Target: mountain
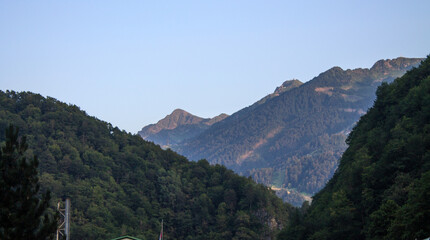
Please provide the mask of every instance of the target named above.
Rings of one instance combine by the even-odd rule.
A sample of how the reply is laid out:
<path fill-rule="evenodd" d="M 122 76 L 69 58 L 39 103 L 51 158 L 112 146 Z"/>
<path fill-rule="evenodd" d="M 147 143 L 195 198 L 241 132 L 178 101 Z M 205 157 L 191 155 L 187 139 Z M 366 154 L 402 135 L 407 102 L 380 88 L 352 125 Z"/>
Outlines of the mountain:
<path fill-rule="evenodd" d="M 202 118 L 191 114 L 181 109 L 176 109 L 170 114 L 160 120 L 155 124 L 151 124 L 144 127 L 137 133 L 144 139 L 153 142 L 165 148 L 174 148 L 179 144 L 192 138 L 197 136 L 208 129 L 214 124 L 223 120 L 229 116 L 223 113 L 213 118 Z M 263 104 L 267 100 L 278 96 L 282 93 L 304 84 L 298 80 L 294 79 L 286 81 L 280 86 L 275 89 L 274 93 L 270 94 L 259 101 L 255 105 Z"/>
<path fill-rule="evenodd" d="M 0 91 L 0 143 L 4 144 L 6 127 L 12 124 L 19 127 L 21 136 L 26 136 L 29 149 L 25 154 L 29 157 L 37 154 L 39 161 L 39 181 L 42 193 L 50 189 L 52 212 L 57 202 L 67 197 L 71 199 L 71 239 L 112 239 L 119 236 L 132 235 L 144 239 L 157 239 L 160 232 L 160 222 L 164 220 L 164 239 L 272 239 L 287 222 L 290 206 L 286 204 L 264 185 L 255 183 L 250 179 L 240 176 L 220 165 L 211 166 L 206 160 L 192 162 L 170 150 L 162 150 L 159 146 L 144 140 L 139 136 L 126 133 L 108 123 L 89 116 L 77 106 L 63 103 L 55 99 L 28 92 Z M 180 122 L 184 123 L 196 121 L 189 118 Z"/>
<path fill-rule="evenodd" d="M 377 62 L 369 69 L 344 70 L 339 67 L 334 67 L 303 84 L 296 80 L 286 82 L 273 93 L 250 106 L 239 111 L 221 121 L 195 136 L 182 141 L 171 148 L 192 160 L 206 159 L 213 164 L 222 164 L 242 175 L 251 176 L 258 182 L 263 183 L 278 190 L 278 194 L 286 200 L 298 205 L 304 200 L 321 189 L 333 174 L 338 165 L 338 160 L 346 148 L 345 139 L 360 116 L 364 114 L 374 101 L 376 88 L 383 82 L 391 82 L 419 63 L 423 59 L 411 58 L 399 58 L 390 60 L 381 60 Z"/>
<path fill-rule="evenodd" d="M 297 239 L 424 239 L 430 237 L 430 78 L 430 55 L 419 67 L 408 72 L 402 77 L 389 84 L 383 83 L 376 92 L 377 98 L 372 108 L 357 123 L 347 140 L 349 146 L 340 160 L 340 164 L 333 177 L 323 189 L 313 197 L 312 206 L 305 205 L 292 214 L 291 223 L 277 238 L 282 240 Z"/>
<path fill-rule="evenodd" d="M 225 114 L 221 114 L 213 118 L 204 118 L 198 117 L 187 112 L 181 109 L 175 109 L 172 113 L 156 123 L 157 124 L 152 124 L 145 127 L 140 131 L 138 133 L 143 139 L 154 142 L 165 148 L 171 147 L 185 140 L 189 139 L 198 135 L 209 128 L 212 125 L 217 122 L 221 121 L 229 116 Z"/>
<path fill-rule="evenodd" d="M 273 93 L 268 95 L 252 105 L 250 109 L 254 108 L 259 105 L 264 104 L 266 101 L 275 97 L 278 97 L 279 95 L 292 89 L 298 87 L 303 84 L 302 82 L 296 79 L 292 79 L 294 80 L 288 80 L 284 82 L 281 86 L 277 87 Z"/>

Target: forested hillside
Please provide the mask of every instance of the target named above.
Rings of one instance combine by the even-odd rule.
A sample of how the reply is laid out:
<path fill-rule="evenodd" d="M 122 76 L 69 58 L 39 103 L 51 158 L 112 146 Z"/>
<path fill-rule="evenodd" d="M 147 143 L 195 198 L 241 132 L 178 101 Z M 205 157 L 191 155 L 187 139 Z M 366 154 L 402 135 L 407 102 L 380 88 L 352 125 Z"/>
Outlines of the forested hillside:
<path fill-rule="evenodd" d="M 273 192 L 249 179 L 237 175 L 220 165 L 212 166 L 206 161 L 190 162 L 185 158 L 169 150 L 165 151 L 155 144 L 144 141 L 140 136 L 129 134 L 107 123 L 90 116 L 76 106 L 63 103 L 55 99 L 27 92 L 0 91 L 0 140 L 4 142 L 5 128 L 11 124 L 20 127 L 20 135 L 26 135 L 29 149 L 26 153 L 30 156 L 37 155 L 39 159 L 40 182 L 44 192 L 47 188 L 53 192 L 51 206 L 56 205 L 56 201 L 69 197 L 72 203 L 72 212 L 71 239 L 107 239 L 125 235 L 131 235 L 147 239 L 157 239 L 160 231 L 160 222 L 164 220 L 164 239 L 265 239 L 273 236 L 286 224 L 289 206 L 284 204 Z"/>
<path fill-rule="evenodd" d="M 430 55 L 417 69 L 413 69 L 391 84 L 382 84 L 376 92 L 377 98 L 372 108 L 360 120 L 347 139 L 349 146 L 341 158 L 339 167 L 333 177 L 324 189 L 314 196 L 311 207 L 305 206 L 292 215 L 292 224 L 279 235 L 279 239 L 416 239 L 422 239 L 430 237 L 430 79 Z"/>
<path fill-rule="evenodd" d="M 321 74 L 310 81 L 303 84 L 296 80 L 283 83 L 290 86 L 285 91 L 281 91 L 283 87 L 277 89 L 275 93 L 215 124 L 198 136 L 185 141 L 171 148 L 195 161 L 204 157 L 211 163 L 217 163 L 222 164 L 246 176 L 251 176 L 258 182 L 281 189 L 280 193 L 284 199 L 297 204 L 301 204 L 301 193 L 312 195 L 322 188 L 331 177 L 338 165 L 338 160 L 346 148 L 345 139 L 355 123 L 367 110 L 374 101 L 376 88 L 383 82 L 390 82 L 402 75 L 409 69 L 418 65 L 422 59 L 398 58 L 391 60 L 381 60 L 377 62 L 369 69 L 344 70 L 339 67 L 335 67 Z"/>

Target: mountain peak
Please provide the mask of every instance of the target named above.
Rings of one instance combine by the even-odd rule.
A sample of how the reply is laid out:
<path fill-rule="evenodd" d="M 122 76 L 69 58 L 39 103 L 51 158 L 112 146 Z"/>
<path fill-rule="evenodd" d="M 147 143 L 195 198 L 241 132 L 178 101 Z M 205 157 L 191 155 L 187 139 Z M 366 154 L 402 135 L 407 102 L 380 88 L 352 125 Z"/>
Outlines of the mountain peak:
<path fill-rule="evenodd" d="M 178 114 L 185 113 L 190 113 L 186 111 L 179 108 L 178 108 L 174 110 L 173 111 L 170 115 Z"/>
<path fill-rule="evenodd" d="M 174 129 L 177 127 L 182 125 L 197 124 L 204 120 L 204 119 L 191 114 L 184 110 L 178 108 L 173 111 L 173 112 L 157 122 L 156 124 L 151 124 L 143 128 L 142 129 L 139 133 L 142 137 L 143 137 L 160 132 L 161 130 L 168 129 Z"/>
<path fill-rule="evenodd" d="M 379 84 L 383 81 L 390 82 L 402 75 L 408 70 L 423 60 L 420 58 L 410 58 L 398 57 L 400 58 L 381 60 L 377 61 L 370 69 L 366 68 L 359 68 L 343 70 L 341 67 L 335 66 L 320 74 L 309 82 L 309 84 L 319 87 L 339 87 L 349 89 L 353 88 L 357 83 L 364 84 Z M 366 82 L 373 78 L 372 82 Z M 373 77 L 378 76 L 377 79 Z"/>
<path fill-rule="evenodd" d="M 326 71 L 331 72 L 329 71 L 333 72 L 344 71 L 342 68 L 338 66 L 335 66 Z"/>
<path fill-rule="evenodd" d="M 199 117 L 188 112 L 182 109 L 178 108 L 177 108 L 165 117 L 157 122 L 158 123 L 164 120 L 165 119 L 173 119 L 181 121 L 181 124 L 179 125 L 187 124 L 191 124 L 195 123 L 194 120 L 195 122 L 198 118 L 198 121 L 204 120 L 204 118 Z M 191 121 L 191 122 L 188 121 L 192 120 Z"/>
<path fill-rule="evenodd" d="M 200 122 L 204 119 L 203 118 L 193 115 L 188 112 L 181 109 L 176 109 L 169 115 L 168 115 L 157 123 L 157 125 L 160 124 L 164 126 L 165 128 L 169 129 L 173 129 L 180 125 L 195 124 Z"/>
<path fill-rule="evenodd" d="M 190 114 L 191 116 L 191 114 L 184 110 L 179 108 L 175 109 L 170 115 L 170 116 L 175 115 L 186 115 Z"/>
<path fill-rule="evenodd" d="M 298 87 L 303 84 L 302 82 L 296 79 L 291 79 L 293 80 L 288 80 L 286 81 L 280 86 L 275 89 L 274 94 L 279 94 L 292 89 Z"/>
<path fill-rule="evenodd" d="M 137 133 L 145 139 L 153 141 L 158 143 L 164 146 L 168 146 L 173 143 L 180 141 L 184 138 L 190 137 L 195 135 L 206 129 L 210 126 L 217 122 L 224 120 L 228 115 L 223 113 L 213 118 L 202 118 L 194 115 L 184 110 L 177 108 L 173 112 L 157 122 L 156 124 L 151 124 L 143 128 Z"/>
<path fill-rule="evenodd" d="M 339 66 L 335 66 L 319 74 L 316 78 L 331 78 L 335 76 L 339 76 L 339 74 L 342 74 L 346 72 Z"/>
<path fill-rule="evenodd" d="M 380 60 L 375 63 L 371 68 L 370 70 L 373 71 L 386 71 L 399 68 L 406 68 L 411 65 L 412 62 L 417 62 L 415 61 L 423 60 L 423 58 L 410 58 L 398 57 L 400 58 Z"/>

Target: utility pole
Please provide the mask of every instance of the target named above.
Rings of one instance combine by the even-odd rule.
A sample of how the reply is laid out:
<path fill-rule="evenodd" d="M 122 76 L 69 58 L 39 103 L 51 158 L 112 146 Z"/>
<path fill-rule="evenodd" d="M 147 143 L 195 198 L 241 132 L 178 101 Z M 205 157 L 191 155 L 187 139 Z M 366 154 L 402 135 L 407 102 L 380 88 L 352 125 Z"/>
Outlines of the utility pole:
<path fill-rule="evenodd" d="M 63 209 L 61 209 L 61 202 L 58 202 L 57 206 L 57 210 L 60 214 L 60 221 L 57 229 L 56 240 L 60 240 L 60 235 L 66 237 L 66 240 L 70 240 L 70 207 L 71 205 L 70 200 L 68 197 L 65 201 L 65 208 Z"/>

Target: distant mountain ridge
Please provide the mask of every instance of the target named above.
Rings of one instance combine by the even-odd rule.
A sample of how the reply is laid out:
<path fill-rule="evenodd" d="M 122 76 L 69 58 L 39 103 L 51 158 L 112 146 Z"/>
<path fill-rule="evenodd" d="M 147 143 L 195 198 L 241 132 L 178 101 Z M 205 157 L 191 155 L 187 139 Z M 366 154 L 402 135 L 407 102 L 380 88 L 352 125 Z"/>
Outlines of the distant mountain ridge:
<path fill-rule="evenodd" d="M 362 68 L 344 70 L 339 67 L 334 67 L 320 74 L 311 80 L 303 84 L 297 80 L 287 81 L 273 93 L 263 98 L 252 105 L 241 110 L 194 136 L 171 146 L 176 151 L 193 160 L 205 158 L 212 164 L 218 163 L 226 166 L 241 174 L 251 176 L 257 181 L 281 190 L 277 192 L 285 199 L 299 205 L 303 199 L 297 199 L 298 193 L 310 195 L 322 188 L 335 171 L 339 158 L 346 148 L 345 139 L 360 116 L 364 114 L 374 101 L 376 88 L 383 82 L 391 82 L 396 78 L 402 76 L 406 71 L 420 63 L 422 59 L 416 58 L 398 58 L 390 60 L 379 60 L 370 69 Z"/>
<path fill-rule="evenodd" d="M 146 140 L 155 142 L 163 147 L 170 147 L 171 145 L 175 145 L 184 140 L 195 136 L 207 129 L 213 124 L 223 120 L 229 115 L 225 114 L 221 114 L 213 118 L 202 118 L 189 113 L 181 109 L 175 109 L 173 112 L 162 119 L 155 124 L 151 124 L 143 128 L 137 133 Z"/>
<path fill-rule="evenodd" d="M 430 235 L 430 203 L 429 199 L 430 187 L 430 55 L 419 67 L 410 71 L 390 84 L 383 83 L 376 91 L 377 99 L 365 115 L 361 117 L 348 137 L 348 148 L 343 154 L 336 172 L 324 188 L 315 195 L 311 205 L 305 204 L 297 211 L 288 227 L 284 229 L 277 239 L 282 240 L 339 239 L 366 239 L 370 240 L 381 239 L 427 239 Z M 384 62 L 382 66 L 390 63 Z"/>

